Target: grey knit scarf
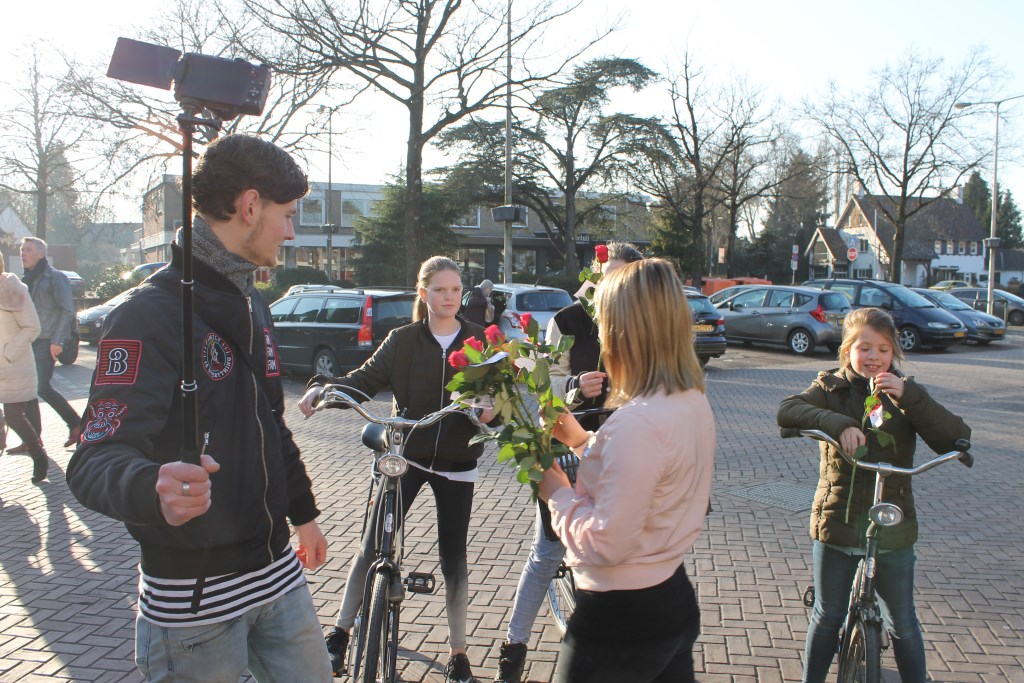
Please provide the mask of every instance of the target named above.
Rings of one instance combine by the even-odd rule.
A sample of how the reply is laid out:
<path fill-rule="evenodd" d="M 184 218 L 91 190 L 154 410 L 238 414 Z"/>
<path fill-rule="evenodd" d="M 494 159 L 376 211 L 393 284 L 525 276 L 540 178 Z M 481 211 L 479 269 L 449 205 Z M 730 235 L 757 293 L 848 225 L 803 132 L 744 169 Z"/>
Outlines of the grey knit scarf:
<path fill-rule="evenodd" d="M 199 259 L 232 282 L 242 293 L 246 293 L 253 283 L 253 274 L 258 267 L 249 261 L 227 250 L 219 239 L 209 226 L 198 214 L 193 221 L 193 256 Z"/>

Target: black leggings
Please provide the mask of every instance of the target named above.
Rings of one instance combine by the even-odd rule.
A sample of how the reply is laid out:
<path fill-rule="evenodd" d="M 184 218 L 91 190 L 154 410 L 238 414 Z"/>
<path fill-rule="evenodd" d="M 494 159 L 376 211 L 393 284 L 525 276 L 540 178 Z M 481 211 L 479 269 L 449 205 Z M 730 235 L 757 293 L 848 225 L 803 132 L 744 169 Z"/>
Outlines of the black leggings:
<path fill-rule="evenodd" d="M 438 548 L 441 570 L 445 583 L 446 612 L 449 628 L 449 643 L 451 648 L 465 648 L 468 594 L 467 540 L 472 507 L 474 483 L 453 481 L 441 476 L 411 466 L 401 480 L 403 517 L 407 513 L 424 484 L 429 484 L 434 494 L 437 522 Z M 373 525 L 368 524 L 362 540 L 362 550 L 352 561 L 337 623 L 343 629 L 350 630 L 361 606 L 367 571 L 373 560 L 375 539 Z M 373 519 L 382 496 L 376 495 Z"/>
<path fill-rule="evenodd" d="M 577 605 L 568 625 L 566 637 L 562 644 L 553 683 L 689 683 L 695 681 L 692 649 L 700 631 L 699 612 L 695 594 L 682 564 L 672 577 L 661 584 L 646 589 L 600 592 L 577 589 Z"/>

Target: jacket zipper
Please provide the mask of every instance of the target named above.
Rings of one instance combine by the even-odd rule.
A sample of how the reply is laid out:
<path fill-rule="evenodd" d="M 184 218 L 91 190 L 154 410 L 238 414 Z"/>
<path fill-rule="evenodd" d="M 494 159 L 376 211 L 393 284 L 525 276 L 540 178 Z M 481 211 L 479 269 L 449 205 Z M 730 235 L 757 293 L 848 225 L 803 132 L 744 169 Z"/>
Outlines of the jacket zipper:
<path fill-rule="evenodd" d="M 259 397 L 258 383 L 254 372 L 250 369 L 250 376 L 253 382 L 253 402 L 255 422 L 257 426 L 259 437 L 259 447 L 260 461 L 264 475 L 264 483 L 263 506 L 268 522 L 268 533 L 266 546 L 270 563 L 275 559 L 271 545 L 273 533 L 273 518 L 267 502 L 267 496 L 269 489 L 269 474 L 266 463 L 265 454 L 265 436 L 263 426 L 258 413 Z M 247 292 L 245 296 L 248 305 L 250 334 L 249 341 L 249 357 L 253 357 L 254 330 L 252 300 Z"/>
<path fill-rule="evenodd" d="M 441 360 L 442 360 L 441 371 L 440 402 L 439 409 L 444 407 L 445 375 L 445 365 L 447 362 L 447 349 L 442 347 Z M 437 433 L 435 439 L 435 444 L 434 451 L 430 465 L 430 469 L 433 470 L 439 446 L 442 419 L 437 425 Z"/>

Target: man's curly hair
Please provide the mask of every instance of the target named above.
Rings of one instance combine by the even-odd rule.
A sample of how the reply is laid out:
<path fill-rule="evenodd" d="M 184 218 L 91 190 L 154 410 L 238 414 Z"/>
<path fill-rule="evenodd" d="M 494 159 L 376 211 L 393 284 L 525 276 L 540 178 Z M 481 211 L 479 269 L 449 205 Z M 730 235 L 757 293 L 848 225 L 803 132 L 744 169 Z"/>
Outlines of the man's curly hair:
<path fill-rule="evenodd" d="M 216 139 L 206 150 L 195 169 L 192 184 L 192 201 L 194 209 L 205 217 L 226 222 L 234 212 L 234 204 L 239 195 L 246 190 L 255 189 L 262 199 L 270 200 L 278 204 L 285 204 L 304 196 L 309 190 L 308 178 L 288 153 L 276 145 L 250 135 L 236 134 Z"/>

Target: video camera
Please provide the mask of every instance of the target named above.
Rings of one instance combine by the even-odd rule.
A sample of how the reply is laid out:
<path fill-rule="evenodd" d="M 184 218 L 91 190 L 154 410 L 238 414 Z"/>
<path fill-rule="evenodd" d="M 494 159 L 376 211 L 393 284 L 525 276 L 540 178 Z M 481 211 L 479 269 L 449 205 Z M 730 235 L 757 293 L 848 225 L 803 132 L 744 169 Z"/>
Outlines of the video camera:
<path fill-rule="evenodd" d="M 168 90 L 173 80 L 175 100 L 184 105 L 207 109 L 222 120 L 231 120 L 240 115 L 260 115 L 266 103 L 271 79 L 270 68 L 265 65 L 255 65 L 240 59 L 228 59 L 195 53 L 185 53 L 169 47 L 151 44 L 122 37 L 117 42 L 106 75 L 115 79 Z"/>

